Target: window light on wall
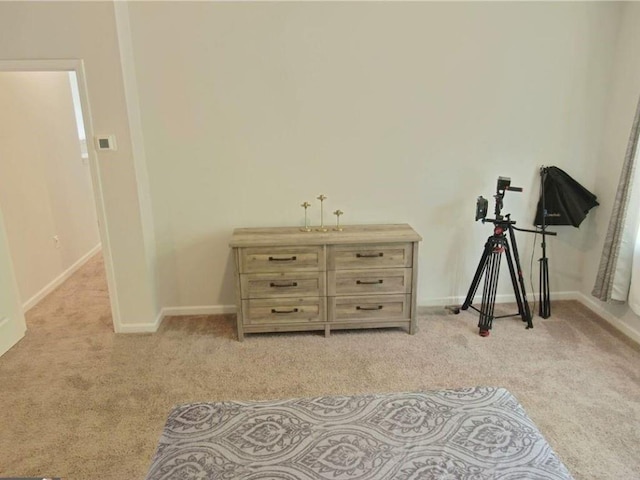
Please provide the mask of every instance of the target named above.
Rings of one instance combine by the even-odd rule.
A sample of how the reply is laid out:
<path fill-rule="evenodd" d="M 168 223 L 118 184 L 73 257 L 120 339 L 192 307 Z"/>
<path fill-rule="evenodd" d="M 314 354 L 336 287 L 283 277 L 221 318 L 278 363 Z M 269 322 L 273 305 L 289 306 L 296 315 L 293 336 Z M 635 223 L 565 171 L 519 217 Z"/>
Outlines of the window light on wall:
<path fill-rule="evenodd" d="M 81 106 L 78 85 L 77 76 L 75 71 L 68 72 L 75 115 L 79 141 L 80 143 L 81 155 L 82 159 L 88 159 L 88 149 Z"/>

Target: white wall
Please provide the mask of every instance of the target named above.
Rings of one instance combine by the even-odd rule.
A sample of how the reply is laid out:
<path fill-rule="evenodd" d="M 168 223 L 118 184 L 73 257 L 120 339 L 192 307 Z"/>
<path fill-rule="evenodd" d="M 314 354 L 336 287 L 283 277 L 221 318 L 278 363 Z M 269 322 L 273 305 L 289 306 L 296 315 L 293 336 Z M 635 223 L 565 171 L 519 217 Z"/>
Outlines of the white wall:
<path fill-rule="evenodd" d="M 89 168 L 82 160 L 69 77 L 66 72 L 5 72 L 0 74 L 0 147 L 0 205 L 2 209 L 18 285 L 23 304 L 32 304 L 32 300 L 97 246 L 100 242 Z M 59 247 L 54 244 L 54 235 L 59 238 Z"/>
<path fill-rule="evenodd" d="M 596 173 L 621 9 L 620 4 L 594 2 L 540 3 L 373 2 L 232 3 L 138 2 L 129 4 L 131 36 L 156 229 L 160 304 L 179 307 L 234 304 L 232 270 L 228 241 L 234 227 L 298 225 L 303 221 L 302 201 L 312 201 L 311 220 L 318 222 L 317 194 L 327 194 L 326 210 L 343 209 L 345 224 L 409 222 L 424 238 L 420 253 L 419 304 L 434 303 L 465 295 L 491 226 L 473 222 L 477 195 L 493 196 L 498 175 L 511 176 L 514 185 L 526 188 L 523 194 L 507 193 L 504 213 L 511 212 L 521 227 L 531 225 L 539 192 L 539 166 L 558 165 L 597 194 Z M 579 291 L 583 284 L 583 257 L 593 246 L 594 219 L 588 218 L 579 230 L 560 226 L 558 237 L 548 242 L 553 291 Z M 518 233 L 523 264 L 528 277 L 534 238 Z M 533 258 L 533 279 L 537 289 L 537 250 Z M 500 293 L 510 293 L 505 281 Z"/>
<path fill-rule="evenodd" d="M 284 3 L 137 2 L 129 4 L 131 32 L 123 31 L 122 15 L 116 20 L 111 2 L 0 2 L 0 30 L 7 41 L 0 42 L 0 60 L 77 58 L 84 60 L 94 132 L 117 134 L 119 151 L 99 154 L 97 164 L 124 332 L 152 323 L 161 306 L 229 305 L 234 302 L 228 241 L 234 227 L 302 224 L 301 202 L 325 192 L 328 212 L 341 207 L 344 223 L 409 222 L 424 236 L 420 259 L 420 305 L 465 294 L 490 226 L 472 222 L 476 197 L 493 195 L 497 175 L 511 176 L 515 185 L 526 187 L 523 194 L 509 193 L 504 206 L 522 226 L 530 225 L 538 195 L 538 169 L 542 164 L 562 167 L 603 199 L 616 187 L 600 183 L 601 133 L 605 123 L 621 12 L 635 7 L 607 2 L 525 3 L 364 2 Z M 594 233 L 604 229 L 606 200 L 579 230 L 562 226 L 559 237 L 549 242 L 552 287 L 555 292 L 582 290 L 593 267 L 584 258 L 600 248 Z M 534 238 L 518 235 L 526 275 Z M 132 51 L 118 44 L 130 34 Z M 142 136 L 136 130 L 136 113 L 140 113 Z M 536 280 L 538 251 L 534 252 L 533 276 Z M 140 109 L 133 105 L 136 83 Z M 134 144 L 132 138 L 144 138 L 144 146 Z M 144 179 L 148 166 L 150 192 Z M 317 222 L 316 204 L 311 217 Z"/>
<path fill-rule="evenodd" d="M 150 223 L 145 220 L 151 214 L 139 200 L 146 192 L 140 192 L 133 155 L 123 83 L 123 78 L 113 4 L 109 2 L 0 2 L 0 30 L 3 40 L 0 44 L 0 60 L 37 60 L 80 59 L 84 62 L 91 112 L 89 118 L 96 133 L 117 135 L 118 151 L 99 154 L 95 165 L 97 184 L 104 200 L 104 224 L 100 227 L 109 232 L 106 247 L 112 252 L 113 266 L 111 282 L 115 281 L 117 292 L 110 292 L 117 303 L 115 309 L 121 321 L 115 327 L 120 331 L 140 330 L 153 326 L 159 312 L 159 306 L 155 297 L 153 268 L 156 256 L 145 246 L 144 227 Z"/>
<path fill-rule="evenodd" d="M 585 273 L 582 284 L 582 292 L 588 302 L 613 323 L 632 337 L 640 340 L 640 318 L 625 305 L 605 304 L 591 296 L 613 205 L 630 134 L 636 108 L 640 94 L 640 60 L 637 49 L 640 44 L 640 3 L 628 2 L 624 4 L 623 19 L 619 31 L 618 48 L 615 55 L 614 80 L 609 103 L 603 135 L 602 149 L 596 167 L 596 191 L 599 195 L 600 206 L 596 210 L 593 220 L 596 227 L 593 231 L 594 238 L 585 254 Z M 639 212 L 629 211 L 628 215 L 639 215 Z"/>

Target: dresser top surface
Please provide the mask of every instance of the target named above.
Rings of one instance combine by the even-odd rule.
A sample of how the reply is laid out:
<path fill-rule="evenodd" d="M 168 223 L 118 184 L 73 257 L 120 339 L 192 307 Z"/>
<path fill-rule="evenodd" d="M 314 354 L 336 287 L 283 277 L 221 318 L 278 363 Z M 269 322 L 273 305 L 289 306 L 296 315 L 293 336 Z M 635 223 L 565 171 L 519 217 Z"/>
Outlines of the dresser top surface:
<path fill-rule="evenodd" d="M 311 227 L 311 232 L 301 231 L 300 227 L 243 228 L 235 229 L 229 244 L 232 247 L 274 246 L 285 245 L 319 245 L 342 244 L 415 242 L 423 239 L 409 224 L 381 224 L 377 225 L 342 225 L 342 231 L 335 231 L 328 225 L 328 231 L 324 232 L 315 230 L 316 227 Z"/>

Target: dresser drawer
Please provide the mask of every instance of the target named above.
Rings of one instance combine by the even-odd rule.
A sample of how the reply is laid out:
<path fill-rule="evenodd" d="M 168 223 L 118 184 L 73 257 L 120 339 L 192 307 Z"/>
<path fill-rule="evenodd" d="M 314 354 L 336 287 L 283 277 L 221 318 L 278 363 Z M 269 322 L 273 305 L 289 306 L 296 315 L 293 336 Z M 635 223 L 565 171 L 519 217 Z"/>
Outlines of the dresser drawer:
<path fill-rule="evenodd" d="M 379 244 L 357 245 L 336 245 L 328 247 L 328 270 L 371 268 L 406 268 L 412 266 L 412 243 L 400 243 L 398 244 Z"/>
<path fill-rule="evenodd" d="M 412 269 L 408 268 L 404 268 L 394 269 L 390 268 L 387 269 L 334 270 L 328 272 L 329 296 L 380 294 L 407 294 L 411 293 Z"/>
<path fill-rule="evenodd" d="M 344 225 L 342 230 L 317 230 L 304 231 L 299 226 L 235 229 L 230 244 L 233 249 L 237 318 L 236 327 L 239 341 L 248 333 L 323 330 L 326 337 L 334 330 L 370 328 L 406 328 L 410 334 L 415 333 L 418 271 L 418 247 L 421 237 L 408 224 L 387 224 L 383 225 Z"/>
<path fill-rule="evenodd" d="M 359 320 L 386 319 L 391 320 L 406 319 L 410 319 L 410 295 L 381 295 L 379 296 L 371 296 L 329 297 L 329 318 L 333 321 L 337 322 L 349 320 Z"/>
<path fill-rule="evenodd" d="M 270 247 L 242 248 L 240 251 L 240 273 L 278 272 L 293 271 L 319 271 L 324 270 L 324 249 L 320 246 L 304 246 L 300 247 L 292 246 L 290 247 Z"/>
<path fill-rule="evenodd" d="M 325 311 L 325 298 L 306 298 L 292 299 L 286 298 L 284 299 L 256 299 L 242 300 L 242 305 L 244 317 L 244 324 L 248 325 L 305 323 L 306 322 L 324 322 L 326 318 Z"/>
<path fill-rule="evenodd" d="M 325 287 L 326 279 L 325 272 L 286 272 L 282 273 L 269 273 L 241 274 L 241 290 L 243 299 L 256 298 L 310 297 L 317 297 L 325 295 Z"/>

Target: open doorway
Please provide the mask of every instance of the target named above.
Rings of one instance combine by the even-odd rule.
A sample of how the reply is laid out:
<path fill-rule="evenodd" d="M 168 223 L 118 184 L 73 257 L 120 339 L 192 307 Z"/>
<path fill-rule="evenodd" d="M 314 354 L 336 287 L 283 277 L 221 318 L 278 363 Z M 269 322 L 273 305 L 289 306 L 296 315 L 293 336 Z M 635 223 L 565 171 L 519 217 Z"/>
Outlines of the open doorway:
<path fill-rule="evenodd" d="M 19 68 L 0 68 L 0 104 L 3 112 L 0 131 L 0 208 L 2 212 L 0 230 L 4 230 L 12 262 L 13 275 L 23 311 L 27 313 L 27 320 L 53 291 L 58 294 L 59 306 L 48 305 L 49 309 L 60 312 L 60 308 L 78 300 L 78 310 L 66 316 L 80 318 L 82 311 L 87 312 L 86 321 L 93 319 L 109 332 L 113 332 L 116 320 L 112 314 L 110 255 L 107 244 L 105 250 L 103 216 L 99 207 L 102 203 L 97 167 L 87 139 L 92 139 L 86 92 L 78 80 L 82 81 L 81 63 L 70 61 L 39 72 L 33 63 L 23 70 Z"/>

